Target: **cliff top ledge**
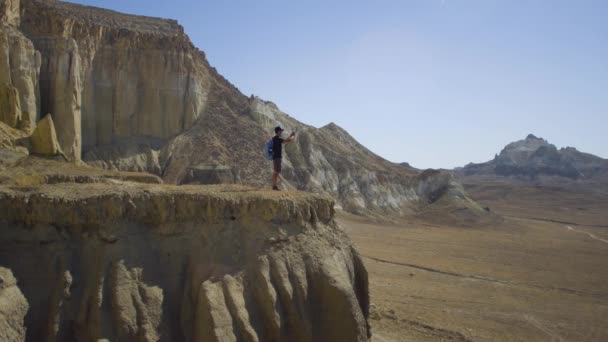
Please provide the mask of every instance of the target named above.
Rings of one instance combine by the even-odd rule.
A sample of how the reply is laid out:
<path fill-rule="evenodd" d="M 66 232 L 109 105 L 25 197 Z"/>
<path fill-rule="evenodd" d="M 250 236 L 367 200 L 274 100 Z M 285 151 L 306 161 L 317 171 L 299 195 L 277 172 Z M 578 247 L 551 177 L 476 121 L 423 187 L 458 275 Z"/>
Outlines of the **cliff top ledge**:
<path fill-rule="evenodd" d="M 330 197 L 295 191 L 277 193 L 269 190 L 262 190 L 250 187 L 232 185 L 186 185 L 144 184 L 132 182 L 112 181 L 113 183 L 93 183 L 85 184 L 71 183 L 45 184 L 34 186 L 0 186 L 0 216 L 10 222 L 24 223 L 28 225 L 43 224 L 66 225 L 101 225 L 120 222 L 138 223 L 157 226 L 172 223 L 193 222 L 210 224 L 230 221 L 249 222 L 260 221 L 278 224 L 330 224 L 334 219 L 334 201 Z"/>
<path fill-rule="evenodd" d="M 127 29 L 134 32 L 169 35 L 171 36 L 176 35 L 183 34 L 183 28 L 176 20 L 136 15 L 126 14 L 106 9 L 54 0 L 22 0 L 22 2 L 28 1 L 40 8 L 42 8 L 46 11 L 56 12 L 65 18 L 69 18 L 76 21 L 85 22 L 101 26 L 118 29 Z"/>

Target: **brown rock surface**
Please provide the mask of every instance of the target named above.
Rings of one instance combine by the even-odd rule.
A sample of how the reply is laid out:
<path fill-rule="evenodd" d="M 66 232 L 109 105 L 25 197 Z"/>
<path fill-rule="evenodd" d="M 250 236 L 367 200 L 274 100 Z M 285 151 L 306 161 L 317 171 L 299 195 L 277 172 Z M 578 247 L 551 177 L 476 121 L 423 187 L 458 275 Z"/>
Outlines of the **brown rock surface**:
<path fill-rule="evenodd" d="M 24 319 L 28 310 L 28 303 L 20 290 L 17 286 L 17 281 L 10 270 L 0 266 L 0 340 L 6 342 L 18 342 L 25 341 L 26 330 L 24 324 Z"/>

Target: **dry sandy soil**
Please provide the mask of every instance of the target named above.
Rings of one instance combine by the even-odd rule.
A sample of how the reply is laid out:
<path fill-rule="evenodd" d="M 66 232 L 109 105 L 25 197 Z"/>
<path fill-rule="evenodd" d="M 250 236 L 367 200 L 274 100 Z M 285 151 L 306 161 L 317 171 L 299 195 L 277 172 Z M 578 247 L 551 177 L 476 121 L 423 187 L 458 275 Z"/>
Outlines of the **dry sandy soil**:
<path fill-rule="evenodd" d="M 468 189 L 472 197 L 504 218 L 491 223 L 464 226 L 453 224 L 439 217 L 432 222 L 415 219 L 398 223 L 380 223 L 341 213 L 339 219 L 361 252 L 369 272 L 374 341 L 608 341 L 608 196 L 598 193 L 593 194 L 558 191 L 550 188 L 528 187 L 506 187 L 499 185 L 486 184 Z"/>

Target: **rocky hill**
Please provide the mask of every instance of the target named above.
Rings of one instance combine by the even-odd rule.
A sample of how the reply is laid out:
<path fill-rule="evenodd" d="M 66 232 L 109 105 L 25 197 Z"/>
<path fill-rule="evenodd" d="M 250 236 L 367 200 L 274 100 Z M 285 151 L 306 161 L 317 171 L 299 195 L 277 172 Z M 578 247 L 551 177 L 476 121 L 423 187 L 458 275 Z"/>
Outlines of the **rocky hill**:
<path fill-rule="evenodd" d="M 0 167 L 0 341 L 367 341 L 370 335 L 367 323 L 369 303 L 367 273 L 360 258 L 345 233 L 334 221 L 334 202 L 330 197 L 298 192 L 273 193 L 235 185 L 193 186 L 162 185 L 158 177 L 144 174 L 97 170 L 90 167 L 26 156 Z"/>
<path fill-rule="evenodd" d="M 608 177 L 608 160 L 586 153 L 580 152 L 573 147 L 559 148 L 543 139 L 530 134 L 523 140 L 510 143 L 492 160 L 484 163 L 476 164 L 471 163 L 460 169 L 456 169 L 457 173 L 466 176 L 500 176 L 534 180 L 543 177 L 561 177 L 576 180 L 602 179 Z"/>
<path fill-rule="evenodd" d="M 90 165 L 107 169 L 146 172 L 160 176 L 166 183 L 181 184 L 233 183 L 254 186 L 268 186 L 272 168 L 262 155 L 264 143 L 270 138 L 273 126 L 280 124 L 298 132 L 296 142 L 286 147 L 284 178 L 286 187 L 331 195 L 343 208 L 355 212 L 407 213 L 433 201 L 421 189 L 434 182 L 447 189 L 443 193 L 455 193 L 448 188 L 455 183 L 442 177 L 421 178 L 412 170 L 386 160 L 368 150 L 334 123 L 317 129 L 302 123 L 282 112 L 275 104 L 253 96 L 246 97 L 209 65 L 203 52 L 194 47 L 177 21 L 121 14 L 112 11 L 49 0 L 2 0 L 3 18 L 0 44 L 5 52 L 0 64 L 2 91 L 0 102 L 5 109 L 0 119 L 5 124 L 0 132 L 4 145 L 28 149 L 31 153 L 58 154 L 71 161 L 83 160 Z M 52 114 L 38 133 L 39 139 L 28 138 L 47 113 Z M 472 203 L 463 192 L 453 199 L 459 205 L 468 206 Z"/>

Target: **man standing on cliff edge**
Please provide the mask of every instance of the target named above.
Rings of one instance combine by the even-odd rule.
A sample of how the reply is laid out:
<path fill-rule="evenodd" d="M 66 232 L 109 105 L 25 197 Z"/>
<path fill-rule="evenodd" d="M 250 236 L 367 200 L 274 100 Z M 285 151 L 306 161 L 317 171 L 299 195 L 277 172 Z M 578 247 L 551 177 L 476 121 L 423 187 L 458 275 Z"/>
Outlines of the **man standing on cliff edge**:
<path fill-rule="evenodd" d="M 275 134 L 272 140 L 273 140 L 273 145 L 272 149 L 273 157 L 273 171 L 272 180 L 273 190 L 279 191 L 278 185 L 279 177 L 281 172 L 282 164 L 282 145 L 289 143 L 293 141 L 295 137 L 295 132 L 292 132 L 289 137 L 285 139 L 281 138 L 281 135 L 284 130 L 280 125 L 274 128 Z"/>

